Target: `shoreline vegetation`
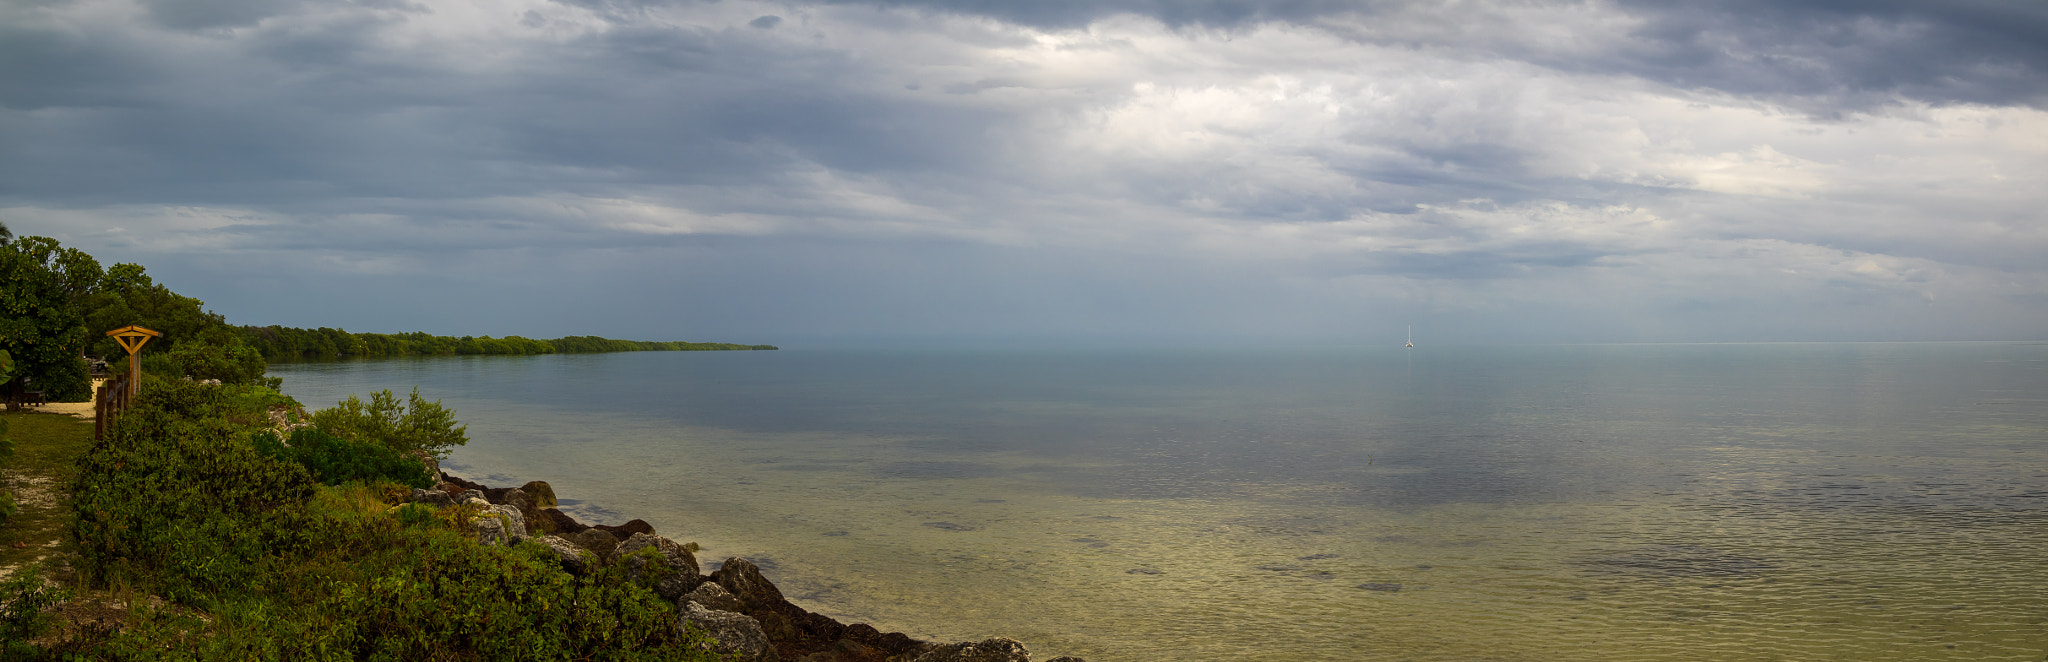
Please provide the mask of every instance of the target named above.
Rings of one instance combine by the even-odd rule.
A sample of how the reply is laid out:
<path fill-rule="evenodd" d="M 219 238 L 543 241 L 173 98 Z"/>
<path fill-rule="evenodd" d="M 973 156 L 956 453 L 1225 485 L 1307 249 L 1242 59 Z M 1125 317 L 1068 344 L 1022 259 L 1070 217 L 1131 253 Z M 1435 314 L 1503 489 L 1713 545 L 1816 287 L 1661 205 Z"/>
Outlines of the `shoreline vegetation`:
<path fill-rule="evenodd" d="M 462 355 L 522 355 L 656 351 L 759 351 L 780 349 L 773 345 L 675 341 L 636 341 L 587 336 L 570 336 L 553 339 L 531 339 L 518 336 L 495 338 L 488 336 L 437 336 L 420 332 L 394 334 L 356 333 L 330 328 L 305 329 L 272 325 L 236 327 L 239 337 L 269 362 L 335 359 Z"/>
<path fill-rule="evenodd" d="M 552 340 L 351 333 L 337 329 L 236 326 L 149 278 L 138 264 L 102 269 L 93 257 L 44 237 L 13 238 L 0 230 L 0 377 L 9 410 L 0 418 L 0 660 L 621 660 L 841 662 L 1031 662 L 1028 650 L 1010 638 L 943 645 L 839 622 L 792 604 L 746 559 L 731 558 L 704 575 L 689 544 L 662 537 L 641 520 L 617 527 L 584 525 L 561 513 L 546 482 L 493 489 L 441 473 L 438 462 L 467 441 L 466 430 L 440 402 L 382 391 L 310 413 L 266 374 L 269 361 L 427 355 L 770 350 L 775 346 L 618 340 L 576 335 Z M 90 414 L 20 410 L 22 400 L 73 403 L 89 400 L 95 384 L 90 356 L 122 356 L 114 341 L 91 330 L 140 325 L 164 333 L 144 348 L 142 393 L 94 440 Z"/>

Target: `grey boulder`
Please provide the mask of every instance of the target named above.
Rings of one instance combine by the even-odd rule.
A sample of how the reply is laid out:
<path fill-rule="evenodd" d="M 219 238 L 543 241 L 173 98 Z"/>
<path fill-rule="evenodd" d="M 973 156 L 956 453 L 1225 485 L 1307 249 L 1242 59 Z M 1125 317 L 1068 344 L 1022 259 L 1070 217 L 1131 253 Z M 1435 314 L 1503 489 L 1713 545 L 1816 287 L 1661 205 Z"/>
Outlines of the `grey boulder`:
<path fill-rule="evenodd" d="M 453 505 L 457 502 L 454 496 L 441 489 L 421 489 L 415 488 L 412 493 L 412 501 L 426 506 L 439 508 Z"/>
<path fill-rule="evenodd" d="M 683 596 L 679 602 L 695 603 L 713 610 L 733 612 L 743 612 L 744 607 L 739 599 L 726 591 L 721 585 L 707 580 Z"/>
<path fill-rule="evenodd" d="M 558 536 L 550 535 L 531 539 L 545 548 L 551 553 L 564 569 L 573 575 L 583 575 L 595 559 L 592 553 L 571 541 Z"/>
<path fill-rule="evenodd" d="M 516 507 L 504 505 L 486 505 L 472 521 L 478 541 L 486 546 L 513 545 L 529 537 L 525 521 Z"/>
<path fill-rule="evenodd" d="M 618 545 L 615 552 L 629 579 L 639 581 L 644 576 L 654 576 L 652 589 L 664 599 L 674 600 L 695 588 L 703 582 L 697 560 L 687 547 L 666 538 L 646 533 L 636 533 Z M 665 566 L 665 570 L 648 567 L 658 563 Z M 641 551 L 652 548 L 651 552 Z"/>
<path fill-rule="evenodd" d="M 758 662 L 780 659 L 756 619 L 732 612 L 711 610 L 693 602 L 684 603 L 677 627 L 683 629 L 694 628 L 702 631 L 712 639 L 705 648 L 710 651 L 734 656 L 741 662 Z"/>

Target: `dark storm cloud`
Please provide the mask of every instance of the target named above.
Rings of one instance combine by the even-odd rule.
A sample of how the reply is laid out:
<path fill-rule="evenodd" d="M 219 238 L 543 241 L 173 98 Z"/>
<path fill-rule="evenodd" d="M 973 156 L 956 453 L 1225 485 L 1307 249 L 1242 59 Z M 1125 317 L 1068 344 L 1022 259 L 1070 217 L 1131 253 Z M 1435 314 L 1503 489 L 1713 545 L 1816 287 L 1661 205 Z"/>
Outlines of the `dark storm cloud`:
<path fill-rule="evenodd" d="M 1894 95 L 1936 102 L 2048 105 L 2048 5 L 2029 2 L 1933 2 L 1817 0 L 1806 2 L 1743 1 L 1713 3 L 1661 3 L 1630 1 L 1622 4 L 1649 20 L 1635 32 L 1639 46 L 1619 55 L 1629 56 L 1589 64 L 1629 72 L 1683 87 L 1704 87 L 1736 93 L 1828 97 L 1856 109 L 1884 103 Z"/>
<path fill-rule="evenodd" d="M 647 335 L 685 317 L 738 338 L 791 327 L 851 335 L 1226 333 L 1244 335 L 1357 325 L 1366 311 L 1557 321 L 1551 337 L 1570 337 L 1569 320 L 1665 315 L 1668 301 L 1711 302 L 1718 315 L 1792 318 L 1836 305 L 1843 326 L 1987 302 L 2006 329 L 2039 323 L 2021 304 L 2043 289 L 2038 182 L 2042 51 L 2040 11 L 2018 6 L 1807 3 L 1639 4 L 1510 2 L 715 2 L 630 0 L 258 3 L 218 1 L 0 5 L 0 211 L 17 234 L 45 234 L 200 283 L 187 287 L 248 321 L 361 327 L 349 315 L 442 332 L 607 333 L 606 328 L 519 329 L 528 320 L 633 320 L 618 333 Z M 292 289 L 249 274 L 300 274 L 307 300 L 277 301 Z"/>
<path fill-rule="evenodd" d="M 850 0 L 842 4 L 906 7 L 984 16 L 1047 29 L 1073 28 L 1123 13 L 1149 17 L 1171 26 L 1233 28 L 1272 20 L 1314 25 L 1329 17 L 1389 25 L 1388 31 L 1337 29 L 1372 41 L 1443 47 L 1477 47 L 1563 69 L 1630 73 L 1676 86 L 1786 97 L 1817 97 L 1800 105 L 1813 113 L 1866 108 L 1901 96 L 1937 102 L 2020 103 L 2043 106 L 2048 94 L 2048 4 L 1978 0 L 1942 2 L 1818 0 L 1800 1 L 1752 0 L 1682 3 L 1623 0 L 1616 5 L 1643 22 L 1629 30 L 1626 44 L 1591 57 L 1573 47 L 1560 52 L 1520 40 L 1518 35 L 1477 35 L 1477 26 L 1500 20 L 1498 10 L 1539 6 L 1600 9 L 1605 2 L 1465 3 L 1440 9 L 1429 21 L 1451 24 L 1452 44 L 1430 39 L 1438 30 L 1404 31 L 1418 3 L 1301 0 L 1180 2 L 1149 0 L 1010 2 L 986 0 L 902 0 L 863 2 Z"/>

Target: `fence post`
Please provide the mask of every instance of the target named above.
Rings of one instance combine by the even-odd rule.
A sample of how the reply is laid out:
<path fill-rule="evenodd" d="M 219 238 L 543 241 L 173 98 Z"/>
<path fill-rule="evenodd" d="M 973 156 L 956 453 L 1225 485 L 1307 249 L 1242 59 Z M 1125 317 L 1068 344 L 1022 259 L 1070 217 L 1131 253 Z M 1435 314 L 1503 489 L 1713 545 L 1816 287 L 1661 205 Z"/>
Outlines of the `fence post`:
<path fill-rule="evenodd" d="M 107 416 L 106 407 L 107 386 L 103 383 L 96 388 L 94 399 L 95 407 L 94 413 L 95 427 L 94 440 L 103 440 Z"/>

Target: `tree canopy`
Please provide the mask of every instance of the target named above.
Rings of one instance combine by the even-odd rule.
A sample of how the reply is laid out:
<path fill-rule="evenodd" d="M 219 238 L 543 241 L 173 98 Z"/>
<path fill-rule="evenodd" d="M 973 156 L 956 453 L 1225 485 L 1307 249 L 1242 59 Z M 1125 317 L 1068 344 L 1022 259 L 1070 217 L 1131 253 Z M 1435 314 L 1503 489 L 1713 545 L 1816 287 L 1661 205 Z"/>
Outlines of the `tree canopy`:
<path fill-rule="evenodd" d="M 86 365 L 79 358 L 89 334 L 80 303 L 83 295 L 96 287 L 102 274 L 97 261 L 79 250 L 62 248 L 57 241 L 43 237 L 24 237 L 0 243 L 0 349 L 7 350 L 19 365 L 16 376 L 6 382 L 7 395 L 14 396 L 25 390 L 41 390 L 57 401 L 77 401 L 89 398 L 90 382 Z"/>
<path fill-rule="evenodd" d="M 23 390 L 41 390 L 57 401 L 81 401 L 89 398 L 90 378 L 83 355 L 118 360 L 127 354 L 105 331 L 135 324 L 164 334 L 146 344 L 143 358 L 147 374 L 220 380 L 231 383 L 254 383 L 264 379 L 265 361 L 222 316 L 204 309 L 202 300 L 179 295 L 153 280 L 141 265 L 122 263 L 103 269 L 97 260 L 82 251 L 66 248 L 52 238 L 31 236 L 9 239 L 0 245 L 0 348 L 9 351 L 21 365 L 19 378 L 6 383 L 11 395 Z"/>

